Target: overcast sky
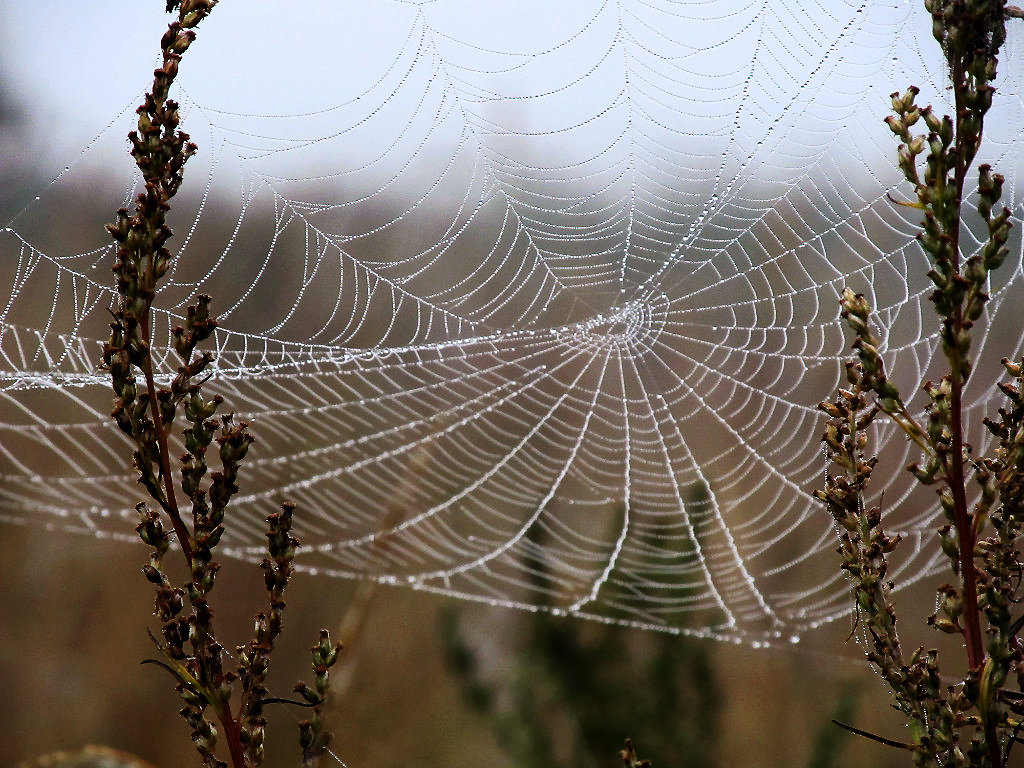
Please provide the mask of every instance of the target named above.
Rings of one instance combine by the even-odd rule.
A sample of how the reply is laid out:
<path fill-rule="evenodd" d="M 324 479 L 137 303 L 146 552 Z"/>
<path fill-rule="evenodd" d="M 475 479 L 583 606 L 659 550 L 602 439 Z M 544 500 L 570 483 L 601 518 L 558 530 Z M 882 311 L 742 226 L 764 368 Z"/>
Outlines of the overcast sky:
<path fill-rule="evenodd" d="M 318 0 L 284 3 L 279 0 L 227 0 L 203 23 L 198 44 L 190 51 L 179 82 L 195 100 L 228 110 L 286 113 L 316 110 L 349 98 L 372 83 L 396 57 L 420 9 L 419 4 L 392 0 L 349 2 Z M 4 68 L 5 87 L 18 105 L 28 111 L 33 133 L 52 135 L 60 148 L 53 155 L 77 151 L 124 107 L 134 106 L 156 61 L 157 43 L 169 20 L 162 0 L 34 0 L 29 4 L 15 0 L 0 0 L 0 64 Z M 543 50 L 588 19 L 602 4 L 601 0 L 572 0 L 557 3 L 489 2 L 485 3 L 425 3 L 431 21 L 463 40 L 494 43 L 495 18 L 503 18 L 499 39 L 509 50 Z M 301 9 L 282 18 L 278 8 L 287 5 Z M 517 8 L 518 14 L 505 13 L 505 4 Z"/>
<path fill-rule="evenodd" d="M 433 131 L 427 151 L 446 155 L 467 120 L 496 152 L 577 153 L 580 158 L 595 157 L 628 119 L 707 139 L 693 144 L 705 158 L 692 160 L 695 168 L 713 172 L 727 144 L 742 159 L 781 135 L 792 139 L 801 154 L 818 142 L 791 130 L 811 112 L 822 118 L 822 132 L 848 127 L 852 146 L 877 125 L 890 89 L 909 82 L 940 81 L 943 74 L 931 45 L 922 59 L 915 38 L 927 33 L 926 13 L 906 0 L 788 0 L 774 5 L 732 0 L 687 3 L 592 0 L 223 0 L 202 26 L 178 79 L 182 101 L 195 100 L 223 130 L 253 130 L 266 148 L 276 140 L 328 136 L 333 129 L 353 130 L 335 143 L 318 142 L 316 152 L 369 154 L 419 107 L 420 135 Z M 0 64 L 10 99 L 27 110 L 30 164 L 58 172 L 122 112 L 126 118 L 112 132 L 111 151 L 123 151 L 125 130 L 157 60 L 157 43 L 169 19 L 160 0 L 0 0 Z M 429 123 L 446 96 L 437 85 L 439 60 L 469 116 L 452 118 L 437 131 Z M 612 102 L 630 76 L 645 100 L 627 108 Z M 222 112 L 293 116 L 260 124 L 233 119 Z M 318 117 L 294 118 L 343 104 L 385 82 L 360 103 Z M 410 76 L 385 83 L 390 66 Z M 501 139 L 503 130 L 516 136 L 520 149 Z M 634 38 L 620 45 L 623 28 Z M 787 115 L 777 131 L 771 124 Z"/>
<path fill-rule="evenodd" d="M 155 63 L 159 38 L 169 21 L 162 0 L 34 0 L 30 5 L 12 0 L 0 0 L 0 23 L 6 84 L 15 102 L 28 110 L 33 133 L 54 131 L 62 152 L 77 151 L 124 107 L 135 105 Z M 194 70 L 203 68 L 207 85 L 222 92 L 219 101 L 228 108 L 252 104 L 262 94 L 285 95 L 294 102 L 280 105 L 291 112 L 305 99 L 311 107 L 323 94 L 319 86 L 336 57 L 337 23 L 326 23 L 324 15 L 339 4 L 324 0 L 302 0 L 302 14 L 280 24 L 271 13 L 276 4 L 265 0 L 222 3 L 201 28 L 209 43 L 195 46 L 188 60 Z M 294 58 L 290 66 L 284 67 L 264 41 L 268 29 L 278 29 L 279 46 Z M 369 42 L 367 36 L 346 35 L 349 50 Z M 182 81 L 203 94 L 203 83 L 183 72 Z M 298 87 L 291 77 L 297 66 L 308 74 Z M 251 74 L 241 78 L 234 70 L 244 66 Z M 379 31 L 368 37 L 380 39 Z"/>

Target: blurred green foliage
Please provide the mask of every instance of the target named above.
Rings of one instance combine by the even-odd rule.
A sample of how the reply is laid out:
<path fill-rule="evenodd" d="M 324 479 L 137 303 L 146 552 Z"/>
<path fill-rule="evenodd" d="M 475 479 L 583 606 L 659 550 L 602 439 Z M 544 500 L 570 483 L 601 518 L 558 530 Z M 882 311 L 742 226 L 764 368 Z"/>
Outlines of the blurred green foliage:
<path fill-rule="evenodd" d="M 716 766 L 714 745 L 720 728 L 721 698 L 712 662 L 713 644 L 696 638 L 630 629 L 556 616 L 544 611 L 521 615 L 516 625 L 514 647 L 507 652 L 507 662 L 495 673 L 485 672 L 460 625 L 459 610 L 453 606 L 443 613 L 441 631 L 449 667 L 459 682 L 465 701 L 488 721 L 502 750 L 521 768 L 587 768 L 608 765 L 627 737 L 632 738 L 655 766 Z M 533 559 L 527 564 L 538 596 L 553 594 L 545 563 Z M 706 503 L 710 495 L 706 486 L 690 488 L 688 506 Z M 537 526 L 527 535 L 538 545 L 544 535 Z"/>

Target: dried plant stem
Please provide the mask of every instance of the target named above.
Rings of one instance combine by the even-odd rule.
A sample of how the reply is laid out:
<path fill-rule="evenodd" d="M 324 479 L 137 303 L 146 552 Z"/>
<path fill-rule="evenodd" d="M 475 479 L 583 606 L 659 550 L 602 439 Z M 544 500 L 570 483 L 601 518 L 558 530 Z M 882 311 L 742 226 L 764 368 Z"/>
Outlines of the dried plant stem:
<path fill-rule="evenodd" d="M 153 351 L 153 303 L 159 283 L 173 259 L 165 244 L 173 234 L 165 223 L 172 199 L 180 189 L 184 165 L 198 149 L 179 128 L 178 105 L 168 97 L 182 57 L 195 38 L 194 28 L 210 13 L 218 0 L 167 0 L 167 10 L 178 14 L 161 39 L 162 65 L 154 71 L 153 86 L 138 111 L 138 129 L 129 134 L 134 158 L 145 183 L 132 212 L 121 208 L 114 223 L 107 228 L 117 245 L 114 268 L 119 300 L 112 310 L 111 339 L 104 345 L 103 365 L 110 374 L 115 395 L 114 420 L 136 445 L 133 461 L 141 483 L 169 519 L 187 565 L 187 581 L 177 587 L 164 570 L 163 559 L 171 545 L 160 514 L 139 503 L 139 537 L 154 549 L 143 574 L 156 588 L 155 611 L 162 622 L 161 639 L 152 638 L 164 658 L 148 660 L 172 674 L 185 707 L 179 711 L 192 730 L 191 737 L 205 768 L 228 768 L 217 756 L 217 736 L 224 738 L 233 768 L 256 768 L 264 761 L 265 703 L 299 703 L 270 697 L 265 684 L 274 645 L 283 628 L 284 590 L 290 579 L 298 541 L 291 533 L 293 504 L 283 503 L 280 512 L 267 516 L 267 557 L 260 563 L 270 606 L 255 617 L 255 638 L 238 648 L 236 670 L 224 669 L 224 648 L 217 640 L 209 598 L 220 566 L 212 557 L 223 534 L 227 506 L 238 489 L 239 470 L 253 439 L 245 422 L 236 423 L 231 414 L 214 418 L 223 400 L 219 395 L 207 400 L 202 393 L 214 355 L 196 348 L 217 329 L 209 310 L 211 298 L 202 294 L 187 308 L 184 326 L 171 329 L 171 344 L 181 363 L 168 386 L 157 386 Z M 332 738 L 320 719 L 329 688 L 329 670 L 336 662 L 340 648 L 324 629 L 310 653 L 316 683 L 295 686 L 313 715 L 298 725 L 304 767 L 314 765 Z M 180 432 L 184 450 L 176 470 L 172 467 L 169 444 L 172 425 L 180 411 L 189 425 Z M 191 501 L 191 528 L 183 519 L 178 498 Z M 209 471 L 208 452 L 219 458 L 220 470 Z M 231 704 L 238 683 L 237 710 Z"/>
<path fill-rule="evenodd" d="M 968 509 L 964 462 L 963 412 L 962 408 L 963 390 L 967 377 L 954 365 L 952 369 L 950 403 L 951 416 L 950 423 L 952 444 L 948 459 L 947 475 L 954 504 L 954 524 L 960 546 L 960 575 L 963 581 L 964 617 L 964 632 L 969 669 L 977 669 L 983 662 L 982 619 L 977 597 L 977 581 L 974 562 L 977 539 L 977 531 Z M 968 133 L 963 119 L 967 111 L 964 104 L 965 76 L 962 61 L 955 57 L 951 66 L 957 128 L 956 133 L 956 163 L 954 171 L 955 187 L 954 214 L 947 233 L 949 237 L 953 270 L 958 276 L 961 272 L 960 230 L 961 232 L 963 192 L 967 171 L 974 154 L 967 145 Z M 962 304 L 954 308 L 954 333 L 958 337 L 966 333 L 971 325 L 965 326 Z"/>
<path fill-rule="evenodd" d="M 959 546 L 959 573 L 961 581 L 960 594 L 963 600 L 963 633 L 969 671 L 979 674 L 985 661 L 985 653 L 983 644 L 982 614 L 978 600 L 978 588 L 975 561 L 978 533 L 977 528 L 978 520 L 973 518 L 968 509 L 964 469 L 963 394 L 964 380 L 954 373 L 951 383 L 950 402 L 951 451 L 947 458 L 946 474 L 953 503 L 953 518 Z M 959 260 L 960 206 L 966 169 L 961 150 L 956 170 L 956 186 L 957 214 L 954 227 L 950 233 L 951 247 L 955 256 L 954 268 L 959 275 Z M 984 723 L 984 732 L 989 761 L 994 768 L 1003 768 L 1002 750 L 993 723 L 987 719 Z M 962 309 L 957 307 L 954 316 L 956 333 L 965 332 Z M 961 98 L 958 91 L 957 104 Z"/>
<path fill-rule="evenodd" d="M 969 514 L 962 461 L 953 460 L 949 467 L 949 485 L 954 504 L 954 523 L 959 544 L 959 570 L 963 581 L 964 617 L 964 635 L 969 669 L 977 669 L 984 662 L 984 652 L 982 640 L 982 619 L 977 597 L 977 579 L 974 562 L 977 539 L 974 522 Z M 956 456 L 962 456 L 964 447 L 962 429 L 962 386 L 954 380 L 951 394 L 952 428 L 952 448 Z"/>
<path fill-rule="evenodd" d="M 190 535 L 187 527 L 182 518 L 177 504 L 169 452 L 167 431 L 159 410 L 155 381 L 151 356 L 147 356 L 143 362 L 142 369 L 146 385 L 154 431 L 159 451 L 159 469 L 163 482 L 165 497 L 162 506 L 170 518 L 188 568 L 192 568 L 193 554 Z M 149 329 L 151 318 L 151 307 L 143 317 L 142 328 L 143 341 L 148 347 L 151 343 Z"/>
<path fill-rule="evenodd" d="M 864 297 L 846 288 L 842 294 L 842 315 L 854 333 L 858 360 L 847 365 L 849 388 L 821 407 L 831 417 L 823 439 L 830 458 L 843 472 L 827 476 L 824 489 L 817 493 L 839 526 L 843 567 L 852 577 L 854 597 L 867 629 L 868 657 L 893 691 L 896 706 L 910 720 L 910 745 L 872 736 L 875 740 L 910 749 L 918 766 L 936 765 L 953 768 L 1004 768 L 1024 716 L 1024 695 L 1005 686 L 1011 672 L 1024 690 L 1024 619 L 1020 612 L 1024 558 L 1018 545 L 1024 528 L 1024 374 L 1023 365 L 1002 361 L 1017 384 L 999 384 L 1011 407 L 999 409 L 1000 421 L 985 419 L 985 426 L 998 440 L 992 456 L 977 461 L 964 435 L 964 390 L 972 373 L 971 329 L 984 312 L 990 273 L 1000 267 L 1008 253 L 1009 209 L 993 214 L 1004 180 L 987 165 L 978 166 L 978 213 L 989 235 L 975 254 L 960 252 L 965 181 L 981 144 L 985 115 L 992 104 L 998 52 L 1005 39 L 1006 0 L 924 0 L 933 21 L 933 34 L 945 53 L 954 97 L 955 117 L 941 116 L 915 104 L 918 88 L 892 94 L 893 112 L 885 121 L 902 142 L 898 149 L 898 164 L 918 199 L 900 204 L 924 212 L 918 240 L 933 268 L 927 274 L 937 287 L 929 297 L 939 317 L 941 348 L 950 370 L 937 382 L 922 385 L 929 399 L 921 424 L 911 416 L 898 389 L 888 380 L 878 338 L 871 329 L 871 309 Z M 937 609 L 928 624 L 963 638 L 967 671 L 963 681 L 949 686 L 939 673 L 938 651 L 919 648 L 907 662 L 900 649 L 888 559 L 900 541 L 884 532 L 880 507 L 865 508 L 864 496 L 877 459 L 868 455 L 869 427 L 877 412 L 884 412 L 923 449 L 923 462 L 907 468 L 925 485 L 938 484 L 941 511 L 949 523 L 936 530 L 955 582 L 938 587 Z M 971 474 L 981 490 L 971 510 L 967 482 Z M 915 136 L 909 129 L 923 117 L 929 132 Z M 925 169 L 920 173 L 917 158 L 927 152 Z"/>
<path fill-rule="evenodd" d="M 217 713 L 223 728 L 228 746 L 231 763 L 234 768 L 246 768 L 246 764 L 241 739 L 241 730 L 239 722 L 235 719 L 232 713 L 230 702 L 225 702 L 223 709 Z"/>
<path fill-rule="evenodd" d="M 951 449 L 946 456 L 948 484 L 953 502 L 953 520 L 959 546 L 959 572 L 963 604 L 963 633 L 969 671 L 981 675 L 985 658 L 981 610 L 978 599 L 977 573 L 975 563 L 979 520 L 971 515 L 968 506 L 964 468 L 965 446 L 963 431 L 963 391 L 971 368 L 960 361 L 961 365 L 951 365 L 950 419 Z M 977 149 L 968 145 L 973 138 L 965 120 L 970 113 L 964 102 L 967 85 L 962 58 L 952 57 L 950 75 L 953 86 L 956 127 L 954 181 L 955 186 L 954 211 L 947 230 L 953 270 L 956 276 L 961 276 L 961 237 L 963 192 L 968 169 Z M 993 721 L 986 718 L 983 722 L 988 759 L 995 768 L 1002 768 L 1003 757 Z M 953 310 L 954 337 L 968 336 L 971 323 L 965 323 L 962 304 L 958 303 Z M 981 131 L 979 126 L 977 140 L 979 144 Z"/>

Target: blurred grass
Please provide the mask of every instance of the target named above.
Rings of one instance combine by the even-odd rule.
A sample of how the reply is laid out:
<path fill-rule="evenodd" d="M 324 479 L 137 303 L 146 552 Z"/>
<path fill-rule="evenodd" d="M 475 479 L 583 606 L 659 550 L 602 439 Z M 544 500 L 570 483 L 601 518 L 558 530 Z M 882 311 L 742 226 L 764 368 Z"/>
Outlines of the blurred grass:
<path fill-rule="evenodd" d="M 10 766 L 56 750 L 75 751 L 87 744 L 103 744 L 133 754 L 159 768 L 197 765 L 170 681 L 157 668 L 138 664 L 153 653 L 144 627 L 152 624 L 150 588 L 140 573 L 146 547 L 12 525 L 0 525 L 0 766 Z M 488 654 L 499 668 L 507 669 L 531 615 L 446 600 L 404 589 L 381 588 L 370 606 L 362 634 L 345 655 L 353 677 L 348 696 L 330 711 L 336 751 L 350 768 L 451 768 L 482 764 L 496 768 L 517 765 L 501 748 L 486 720 L 470 709 L 447 665 L 440 629 L 442 611 L 456 609 L 477 652 Z M 710 761 L 720 766 L 771 768 L 811 765 L 825 749 L 832 768 L 903 766 L 903 757 L 865 740 L 849 739 L 814 746 L 852 680 L 866 680 L 869 674 L 861 661 L 844 662 L 827 655 L 841 649 L 848 626 L 839 622 L 812 645 L 766 651 L 708 642 L 706 652 L 719 689 L 719 727 L 706 746 Z M 304 671 L 309 648 L 320 625 L 336 627 L 354 589 L 353 583 L 298 575 L 291 585 L 285 632 L 271 679 L 272 691 L 287 692 Z M 227 560 L 214 598 L 224 638 L 232 643 L 243 641 L 263 594 L 257 567 Z M 284 707 L 272 709 L 267 765 L 297 765 L 293 717 Z M 856 726 L 898 736 L 883 691 L 872 685 L 864 694 Z M 627 633 L 623 636 L 631 654 L 616 674 L 637 676 L 621 685 L 644 685 L 642 643 Z M 539 701 L 541 681 L 521 681 L 526 702 Z M 639 742 L 637 748 L 659 768 L 677 767 Z M 671 723 L 659 720 L 666 742 L 675 738 Z M 614 768 L 619 760 L 613 751 L 602 765 Z M 630 733 L 609 734 L 615 742 Z"/>

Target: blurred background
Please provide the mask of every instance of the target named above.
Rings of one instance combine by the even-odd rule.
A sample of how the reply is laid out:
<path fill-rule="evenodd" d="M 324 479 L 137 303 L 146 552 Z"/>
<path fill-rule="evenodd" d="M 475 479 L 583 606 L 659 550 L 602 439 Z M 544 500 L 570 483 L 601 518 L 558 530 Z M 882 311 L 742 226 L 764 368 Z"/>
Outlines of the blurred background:
<path fill-rule="evenodd" d="M 760 649 L 474 605 L 384 586 L 373 595 L 358 635 L 350 640 L 334 681 L 342 695 L 329 707 L 335 754 L 352 768 L 452 768 L 468 764 L 503 766 L 616 766 L 623 739 L 633 737 L 640 754 L 658 766 L 837 767 L 906 765 L 904 754 L 847 734 L 829 722 L 832 718 L 899 739 L 903 729 L 878 680 L 865 666 L 853 640 L 843 643 L 852 626 L 841 620 L 795 648 Z M 197 764 L 167 673 L 139 661 L 155 655 L 144 628 L 158 629 L 152 617 L 152 594 L 140 571 L 147 554 L 144 546 L 55 535 L 19 526 L 1 526 L 0 721 L 4 724 L 0 760 L 11 766 L 56 750 L 73 751 L 87 744 L 109 745 L 166 768 Z M 353 585 L 298 575 L 289 588 L 286 629 L 274 658 L 271 691 L 285 695 L 306 672 L 308 650 L 320 625 L 336 630 L 353 602 Z M 263 597 L 258 569 L 230 560 L 223 568 L 215 603 L 221 638 L 243 643 Z M 272 708 L 267 765 L 296 764 L 294 716 L 285 708 Z"/>
<path fill-rule="evenodd" d="M 469 764 L 526 768 L 584 768 L 618 765 L 617 753 L 628 736 L 656 767 L 814 768 L 906 765 L 906 755 L 845 733 L 831 723 L 832 718 L 899 740 L 902 726 L 851 635 L 854 618 L 843 616 L 806 635 L 800 644 L 766 648 L 665 634 L 464 602 L 408 590 L 299 574 L 289 589 L 286 628 L 271 677 L 271 691 L 284 696 L 306 671 L 307 650 L 322 625 L 344 637 L 347 651 L 335 677 L 337 694 L 328 712 L 337 757 L 351 768 L 452 768 Z M 151 590 L 139 571 L 149 555 L 142 544 L 64 533 L 25 518 L 0 524 L 0 765 L 31 765 L 43 755 L 99 744 L 125 751 L 162 768 L 197 764 L 170 680 L 159 668 L 139 662 L 155 655 L 145 630 L 154 627 Z M 146 79 L 163 24 L 162 2 L 91 2 L 87 13 L 65 14 L 62 1 L 40 0 L 31 6 L 4 0 L 0 2 L 0 208 L 6 220 L 49 184 L 115 113 L 132 103 Z M 220 638 L 229 648 L 248 639 L 252 614 L 261 609 L 263 592 L 257 567 L 228 560 L 214 597 Z M 78 172 L 63 216 L 54 219 L 48 236 L 74 243 L 82 227 L 100 228 L 113 211 L 92 205 L 89 173 Z M 272 713 L 267 765 L 295 763 L 294 713 L 283 706 Z M 924 609 L 905 618 L 908 626 L 927 613 L 932 599 L 926 590 L 904 592 L 901 600 Z M 252 30 L 249 42 L 257 49 L 274 20 L 266 16 Z M 296 14 L 325 14 L 331 3 L 307 0 Z M 364 31 L 345 40 L 353 46 L 385 45 Z M 326 54 L 308 81 L 335 76 Z M 251 66 L 268 68 L 258 76 L 273 85 L 273 64 L 256 57 Z M 296 88 L 295 101 L 280 108 L 295 112 L 309 95 Z M 264 112 L 275 105 L 247 105 Z M 101 57 L 92 47 L 108 46 Z"/>

